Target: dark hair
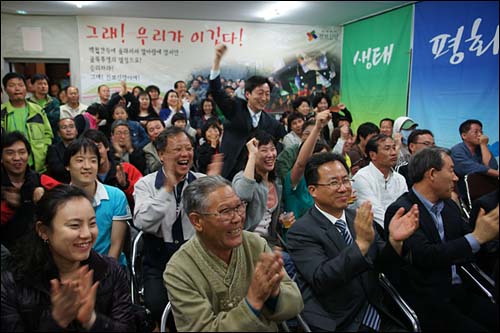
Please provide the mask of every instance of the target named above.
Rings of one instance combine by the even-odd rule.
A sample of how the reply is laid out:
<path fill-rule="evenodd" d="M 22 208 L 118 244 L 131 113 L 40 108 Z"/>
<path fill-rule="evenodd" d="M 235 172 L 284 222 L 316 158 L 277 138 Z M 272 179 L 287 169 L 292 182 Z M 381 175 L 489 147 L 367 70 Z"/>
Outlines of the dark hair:
<path fill-rule="evenodd" d="M 152 100 L 148 92 L 142 91 L 144 92 L 139 93 L 136 98 L 137 98 L 137 108 L 132 108 L 133 117 L 129 117 L 133 120 L 137 120 L 137 117 L 140 112 L 140 105 L 139 98 L 142 96 L 147 96 L 149 99 L 148 111 L 148 115 L 151 116 L 158 117 L 158 115 L 155 110 L 152 104 Z"/>
<path fill-rule="evenodd" d="M 311 105 L 310 101 L 306 98 L 302 96 L 297 98 L 292 102 L 293 109 L 294 111 L 298 111 L 297 110 L 303 102 L 306 102 L 309 106 Z"/>
<path fill-rule="evenodd" d="M 96 145 L 93 141 L 85 137 L 81 137 L 76 139 L 70 143 L 65 151 L 64 156 L 64 167 L 69 166 L 71 158 L 78 153 L 83 150 L 84 153 L 88 152 L 93 153 L 97 156 L 98 161 L 98 165 L 100 165 L 100 156 L 99 151 Z"/>
<path fill-rule="evenodd" d="M 341 163 L 345 168 L 349 175 L 349 168 L 344 158 L 340 155 L 335 153 L 328 152 L 326 153 L 321 153 L 312 155 L 307 162 L 305 168 L 304 175 L 307 186 L 317 184 L 319 179 L 319 175 L 318 170 L 320 166 L 327 163 L 337 161 Z"/>
<path fill-rule="evenodd" d="M 379 128 L 373 123 L 371 122 L 365 122 L 359 126 L 357 130 L 357 134 L 356 143 L 359 143 L 361 138 L 365 139 L 368 135 L 375 133 L 375 134 L 379 134 L 380 132 Z"/>
<path fill-rule="evenodd" d="M 185 81 L 181 80 L 179 80 L 175 82 L 174 85 L 174 89 L 177 89 L 179 84 L 179 83 L 183 83 L 186 84 Z"/>
<path fill-rule="evenodd" d="M 106 148 L 110 148 L 110 143 L 108 139 L 105 134 L 100 131 L 96 129 L 87 129 L 82 135 L 82 137 L 89 139 L 95 143 L 102 143 Z"/>
<path fill-rule="evenodd" d="M 38 281 L 41 277 L 48 278 L 49 272 L 54 265 L 53 257 L 47 245 L 37 233 L 35 227 L 35 221 L 32 221 L 30 229 L 23 239 L 23 245 L 16 247 L 12 254 L 15 275 L 22 278 L 35 276 Z M 92 199 L 81 189 L 77 187 L 65 184 L 60 184 L 49 190 L 46 190 L 43 196 L 37 204 L 35 213 L 36 221 L 41 221 L 43 225 L 49 228 L 53 228 L 53 220 L 61 206 L 72 200 L 83 198 L 88 200 L 92 205 Z"/>
<path fill-rule="evenodd" d="M 26 80 L 24 76 L 22 74 L 13 72 L 9 72 L 3 77 L 2 82 L 4 88 L 6 88 L 8 81 L 15 78 L 20 79 L 24 82 L 24 83 L 26 87 Z"/>
<path fill-rule="evenodd" d="M 101 88 L 103 87 L 107 87 L 107 85 L 106 84 L 102 84 L 98 86 L 97 91 L 99 93 Z"/>
<path fill-rule="evenodd" d="M 419 136 L 424 135 L 430 135 L 433 137 L 434 137 L 433 133 L 429 130 L 425 129 L 416 129 L 412 131 L 408 137 L 408 149 L 410 150 L 410 154 L 412 152 L 409 145 L 411 144 L 409 143 L 416 143 L 418 139 Z"/>
<path fill-rule="evenodd" d="M 6 133 L 2 131 L 1 146 L 0 156 L 2 153 L 3 155 L 3 151 L 6 147 L 7 148 L 20 141 L 23 142 L 29 155 L 31 154 L 31 146 L 24 134 L 18 131 L 14 131 Z"/>
<path fill-rule="evenodd" d="M 165 93 L 161 106 L 161 109 L 168 109 L 169 107 L 168 102 L 168 98 L 169 94 L 174 93 L 176 94 L 179 99 L 179 96 L 177 92 L 175 90 L 171 89 Z"/>
<path fill-rule="evenodd" d="M 214 116 L 216 116 L 216 105 L 214 101 L 210 99 L 206 98 L 204 99 L 203 99 L 200 105 L 201 107 L 200 114 L 204 115 L 203 107 L 206 102 L 210 103 L 212 106 L 212 110 L 211 114 Z"/>
<path fill-rule="evenodd" d="M 378 145 L 379 141 L 384 141 L 387 139 L 393 139 L 384 134 L 378 134 L 374 136 L 367 142 L 365 149 L 365 152 L 368 157 L 370 157 L 370 152 L 373 152 L 378 153 Z"/>
<path fill-rule="evenodd" d="M 245 93 L 247 92 L 252 93 L 253 90 L 262 85 L 267 84 L 272 92 L 273 86 L 271 83 L 268 78 L 261 76 L 251 76 L 253 77 L 248 78 L 245 83 Z"/>
<path fill-rule="evenodd" d="M 100 103 L 92 103 L 92 104 L 88 106 L 86 112 L 87 112 L 94 116 L 99 115 L 100 120 L 101 119 L 105 119 L 105 116 L 106 112 L 104 106 Z"/>
<path fill-rule="evenodd" d="M 291 130 L 291 126 L 293 121 L 298 119 L 302 119 L 304 122 L 304 116 L 300 113 L 296 112 L 292 112 L 288 117 L 287 120 L 288 128 L 288 132 L 292 131 Z"/>
<path fill-rule="evenodd" d="M 331 106 L 331 102 L 327 95 L 323 93 L 318 93 L 314 98 L 312 103 L 312 107 L 315 108 L 316 108 L 322 99 L 324 99 L 328 102 L 327 103 L 329 109 Z"/>
<path fill-rule="evenodd" d="M 124 110 L 127 115 L 127 119 L 131 118 L 130 117 L 129 113 L 126 107 L 122 105 L 118 104 L 117 104 L 112 108 L 112 112 L 111 115 L 113 120 L 113 116 L 116 109 L 121 108 Z"/>
<path fill-rule="evenodd" d="M 394 120 L 390 118 L 384 118 L 382 119 L 381 119 L 379 123 L 379 127 L 381 127 L 382 123 L 382 122 L 386 121 L 390 121 L 391 122 L 391 126 L 392 128 L 394 124 Z"/>
<path fill-rule="evenodd" d="M 211 117 L 213 118 L 209 118 L 206 123 L 202 126 L 201 131 L 201 135 L 205 140 L 206 138 L 206 132 L 207 132 L 209 128 L 214 128 L 218 130 L 220 136 L 222 133 L 222 129 L 219 123 L 219 119 L 217 118 Z"/>
<path fill-rule="evenodd" d="M 35 82 L 40 80 L 44 80 L 48 83 L 47 84 L 49 83 L 49 79 L 47 75 L 38 73 L 36 74 L 34 74 L 31 78 L 31 83 L 34 84 L 35 84 Z"/>
<path fill-rule="evenodd" d="M 156 118 L 151 118 L 147 120 L 145 125 L 144 128 L 146 131 L 147 133 L 147 125 L 152 122 L 157 121 L 159 121 L 162 125 L 164 129 L 165 127 L 165 123 L 158 117 L 154 117 Z"/>
<path fill-rule="evenodd" d="M 149 94 L 152 90 L 154 90 L 158 91 L 158 94 L 160 94 L 160 90 L 159 87 L 158 87 L 155 85 L 150 85 L 146 87 L 145 92 Z"/>
<path fill-rule="evenodd" d="M 315 126 L 316 122 L 314 121 L 316 120 L 310 119 L 306 121 L 305 121 L 302 127 L 302 132 L 304 132 L 307 127 L 311 126 Z"/>
<path fill-rule="evenodd" d="M 476 124 L 480 126 L 481 128 L 483 127 L 482 123 L 478 120 L 474 119 L 469 119 L 465 121 L 459 126 L 459 131 L 460 135 L 464 133 L 467 133 L 470 129 L 472 124 Z"/>
<path fill-rule="evenodd" d="M 144 88 L 138 85 L 136 87 L 135 85 L 132 89 L 132 93 L 136 88 L 140 90 L 140 92 L 145 92 Z"/>
<path fill-rule="evenodd" d="M 267 132 L 262 130 L 257 130 L 253 136 L 252 137 L 258 140 L 258 147 L 272 143 L 277 150 L 277 140 L 271 135 Z M 268 180 L 272 182 L 276 179 L 276 163 L 273 171 L 268 173 Z M 262 178 L 256 171 L 255 173 L 255 179 L 258 183 L 262 182 Z"/>
<path fill-rule="evenodd" d="M 409 177 L 413 183 L 417 183 L 423 180 L 425 173 L 432 168 L 436 169 L 437 171 L 441 170 L 444 164 L 444 157 L 447 155 L 451 157 L 451 152 L 449 149 L 438 147 L 428 147 L 421 150 L 411 157 L 408 166 L 408 173 Z"/>
<path fill-rule="evenodd" d="M 171 123 L 174 127 L 175 122 L 181 120 L 185 121 L 187 124 L 187 119 L 183 112 L 178 112 L 174 114 L 171 119 Z"/>
<path fill-rule="evenodd" d="M 177 136 L 177 135 L 181 133 L 187 136 L 190 141 L 194 149 L 194 145 L 193 140 L 183 129 L 173 126 L 171 126 L 162 131 L 158 136 L 154 142 L 155 147 L 158 152 L 163 151 L 165 151 L 166 148 L 168 143 L 168 138 Z"/>

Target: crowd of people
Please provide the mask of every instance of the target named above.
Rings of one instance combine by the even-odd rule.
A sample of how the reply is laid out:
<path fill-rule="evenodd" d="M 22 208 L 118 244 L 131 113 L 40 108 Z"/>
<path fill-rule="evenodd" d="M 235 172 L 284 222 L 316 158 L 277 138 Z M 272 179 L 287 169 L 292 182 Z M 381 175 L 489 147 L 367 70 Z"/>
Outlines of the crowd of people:
<path fill-rule="evenodd" d="M 459 274 L 459 266 L 473 261 L 486 252 L 496 260 L 483 261 L 481 268 L 498 283 L 498 245 L 499 223 L 498 189 L 474 204 L 477 213 L 469 216 L 461 202 L 467 198 L 464 176 L 477 172 L 498 183 L 498 163 L 488 148 L 488 140 L 478 119 L 465 120 L 458 128 L 461 142 L 450 149 L 435 146 L 434 134 L 409 117 L 381 118 L 380 124 L 362 123 L 355 132 L 351 124 L 359 110 L 349 110 L 338 98 L 319 91 L 313 95 L 302 92 L 281 122 L 267 112 L 274 84 L 267 77 L 253 76 L 228 87 L 221 79 L 221 64 L 228 47 L 218 44 L 206 86 L 202 76 L 192 80 L 188 91 L 186 82 L 178 80 L 161 101 L 159 86 L 129 87 L 122 81 L 120 91 L 112 94 L 106 84 L 98 86 L 99 101 L 88 106 L 80 103 L 78 87 L 68 86 L 62 95 L 43 73 L 31 76 L 32 94 L 28 97 L 26 79 L 19 73 L 7 73 L 1 82 L 8 99 L 1 105 L 1 158 L 2 331 L 144 331 L 138 309 L 131 299 L 130 239 L 134 229 L 143 233 L 142 278 L 144 301 L 139 307 L 149 311 L 158 331 L 164 309 L 170 301 L 173 315 L 168 328 L 183 331 L 277 331 L 280 323 L 301 315 L 313 331 L 407 331 L 407 325 L 383 297 L 378 275 L 383 272 L 417 315 L 423 330 L 498 331 L 498 306 L 471 290 Z"/>

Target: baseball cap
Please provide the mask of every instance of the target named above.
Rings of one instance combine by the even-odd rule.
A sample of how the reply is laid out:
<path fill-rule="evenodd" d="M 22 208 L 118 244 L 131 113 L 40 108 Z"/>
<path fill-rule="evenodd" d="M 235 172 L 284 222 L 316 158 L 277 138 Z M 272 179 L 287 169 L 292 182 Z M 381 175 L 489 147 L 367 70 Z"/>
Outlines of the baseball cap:
<path fill-rule="evenodd" d="M 412 128 L 413 127 L 417 127 L 418 125 L 418 123 L 416 123 L 411 119 L 410 118 L 405 121 L 404 122 L 401 127 L 402 130 L 408 130 Z"/>

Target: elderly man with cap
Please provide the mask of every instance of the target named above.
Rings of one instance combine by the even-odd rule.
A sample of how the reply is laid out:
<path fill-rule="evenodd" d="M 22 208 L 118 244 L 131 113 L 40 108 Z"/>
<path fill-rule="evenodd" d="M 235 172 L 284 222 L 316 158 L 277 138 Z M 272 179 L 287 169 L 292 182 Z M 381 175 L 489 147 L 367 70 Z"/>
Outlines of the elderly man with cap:
<path fill-rule="evenodd" d="M 120 162 L 127 162 L 133 164 L 143 175 L 146 169 L 146 162 L 143 150 L 135 148 L 132 143 L 130 128 L 126 120 L 117 120 L 112 123 L 111 128 L 111 142 L 113 147 L 115 159 Z"/>
<path fill-rule="evenodd" d="M 399 151 L 398 155 L 398 159 L 396 167 L 404 163 L 408 163 L 411 155 L 410 151 L 408 149 L 408 139 L 410 134 L 417 128 L 418 124 L 408 117 L 399 117 L 394 121 L 393 130 L 393 137 L 396 143 L 397 148 Z"/>

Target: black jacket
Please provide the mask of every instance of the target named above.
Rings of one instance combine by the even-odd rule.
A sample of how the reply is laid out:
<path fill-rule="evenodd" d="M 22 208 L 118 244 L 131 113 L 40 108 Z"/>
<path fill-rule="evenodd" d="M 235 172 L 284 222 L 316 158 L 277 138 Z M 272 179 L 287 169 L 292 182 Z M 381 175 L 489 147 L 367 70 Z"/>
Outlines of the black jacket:
<path fill-rule="evenodd" d="M 64 165 L 64 155 L 66 148 L 62 141 L 55 144 L 50 145 L 48 148 L 46 160 L 47 168 L 47 174 L 53 178 L 63 183 L 68 184 L 70 183 L 71 178 L 69 173 L 66 169 Z"/>
<path fill-rule="evenodd" d="M 51 315 L 50 280 L 59 277 L 56 267 L 52 264 L 52 269 L 46 272 L 41 272 L 35 276 L 20 276 L 9 271 L 2 272 L 1 279 L 1 317 L 0 324 L 2 332 L 25 331 L 29 332 L 38 331 L 86 331 L 77 321 L 73 321 L 67 328 L 59 327 Z M 88 259 L 81 264 L 88 264 L 90 269 L 94 269 L 94 282 L 99 281 L 96 299 L 95 310 L 97 317 L 95 322 L 90 331 L 102 332 L 107 331 L 122 332 L 135 330 L 134 316 L 126 274 L 116 261 L 109 257 L 101 255 L 92 250 Z"/>

